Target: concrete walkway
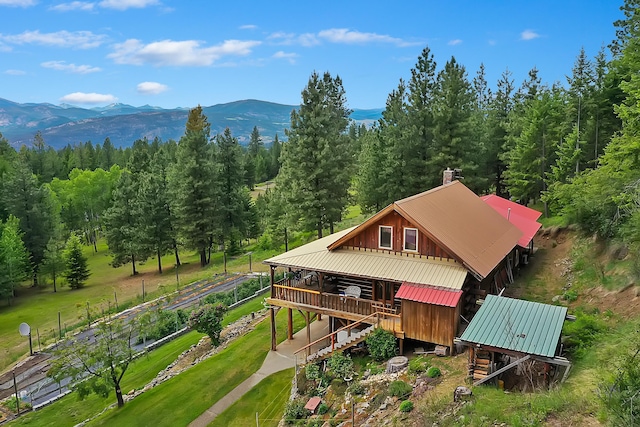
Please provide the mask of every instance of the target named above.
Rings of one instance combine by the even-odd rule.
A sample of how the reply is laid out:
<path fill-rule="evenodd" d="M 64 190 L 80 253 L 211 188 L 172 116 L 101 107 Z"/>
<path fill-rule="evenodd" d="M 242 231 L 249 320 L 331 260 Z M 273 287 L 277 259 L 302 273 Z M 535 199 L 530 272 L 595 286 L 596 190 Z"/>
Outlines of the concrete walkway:
<path fill-rule="evenodd" d="M 191 427 L 205 427 L 209 424 L 221 413 L 242 397 L 246 393 L 263 379 L 272 374 L 296 366 L 296 357 L 293 353 L 308 344 L 307 339 L 306 326 L 294 335 L 292 340 L 286 340 L 278 345 L 276 351 L 269 351 L 260 369 L 252 375 L 208 409 L 196 419 L 188 425 Z M 311 337 L 311 342 L 323 337 L 329 333 L 329 328 L 327 316 L 320 321 L 317 320 L 312 322 L 310 327 Z M 325 346 L 319 344 L 311 348 L 313 352 Z M 299 359 L 304 356 L 298 355 Z"/>

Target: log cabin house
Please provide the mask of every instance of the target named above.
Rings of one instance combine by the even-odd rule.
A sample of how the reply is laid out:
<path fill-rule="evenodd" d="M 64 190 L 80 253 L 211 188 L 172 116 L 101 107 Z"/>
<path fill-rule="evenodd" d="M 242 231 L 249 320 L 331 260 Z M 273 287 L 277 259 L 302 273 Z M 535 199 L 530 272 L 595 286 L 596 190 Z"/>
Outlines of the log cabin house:
<path fill-rule="evenodd" d="M 459 181 L 453 181 L 428 191 L 394 202 L 358 226 L 332 234 L 264 261 L 271 269 L 271 293 L 266 302 L 270 305 L 272 328 L 272 349 L 276 346 L 274 308 L 280 307 L 288 309 L 288 336 L 292 337 L 292 309 L 305 313 L 308 322 L 311 313 L 330 316 L 330 328 L 332 332 L 344 325 L 356 323 L 377 325 L 391 331 L 400 339 L 400 352 L 406 339 L 443 346 L 452 353 L 460 324 L 477 310 L 476 300 L 490 293 L 499 293 L 513 278 L 514 261 L 523 232 Z M 284 278 L 276 282 L 276 269 L 284 269 Z"/>

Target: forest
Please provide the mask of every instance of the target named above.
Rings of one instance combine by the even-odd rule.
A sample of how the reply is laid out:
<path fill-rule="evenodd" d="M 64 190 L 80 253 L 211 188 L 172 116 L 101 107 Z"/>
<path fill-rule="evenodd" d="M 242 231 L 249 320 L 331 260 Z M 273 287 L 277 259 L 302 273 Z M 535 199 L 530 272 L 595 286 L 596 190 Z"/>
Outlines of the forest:
<path fill-rule="evenodd" d="M 487 81 L 483 64 L 472 76 L 453 56 L 440 67 L 427 46 L 418 57 L 406 82 L 403 78 L 388 96 L 381 120 L 369 128 L 349 121 L 350 110 L 341 77 L 314 71 L 301 94 L 300 108 L 291 112 L 291 122 L 282 141 L 278 137 L 266 148 L 256 126 L 247 147 L 242 147 L 229 130 L 212 136 L 209 122 L 199 106 L 191 109 L 180 141 L 136 139 L 128 149 L 114 148 L 108 138 L 101 144 L 81 143 L 55 150 L 36 132 L 32 145 L 16 149 L 0 134 L 0 272 L 0 298 L 11 299 L 18 284 L 28 280 L 34 285 L 51 280 L 55 286 L 77 241 L 96 247 L 97 239 L 106 238 L 114 267 L 129 263 L 135 276 L 137 263 L 155 257 L 162 273 L 161 254 L 175 254 L 175 265 L 180 265 L 180 251 L 197 251 L 202 267 L 210 262 L 212 250 L 235 254 L 251 238 L 263 248 L 286 249 L 292 232 L 330 233 L 349 207 L 357 203 L 366 214 L 375 212 L 395 200 L 438 186 L 445 168 L 461 168 L 465 184 L 478 194 L 494 193 L 540 209 L 566 223 L 575 223 L 586 233 L 623 240 L 635 254 L 640 248 L 640 61 L 640 19 L 636 0 L 628 0 L 623 6 L 624 18 L 614 23 L 617 38 L 591 58 L 581 48 L 564 82 L 543 82 L 534 66 L 524 82 L 515 82 L 507 68 L 494 85 Z M 276 187 L 253 198 L 251 194 L 256 184 L 273 179 Z M 65 276 L 67 284 L 83 285 Z"/>

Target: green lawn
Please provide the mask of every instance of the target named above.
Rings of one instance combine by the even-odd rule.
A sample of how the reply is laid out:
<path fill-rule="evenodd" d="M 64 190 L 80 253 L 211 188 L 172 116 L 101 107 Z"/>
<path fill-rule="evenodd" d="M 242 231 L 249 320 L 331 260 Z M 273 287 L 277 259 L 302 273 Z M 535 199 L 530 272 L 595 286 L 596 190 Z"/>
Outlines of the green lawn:
<path fill-rule="evenodd" d="M 285 406 L 290 394 L 292 378 L 294 373 L 294 367 L 271 375 L 263 380 L 231 406 L 217 417 L 209 426 L 216 427 L 236 426 L 241 427 L 255 425 L 256 413 L 258 413 L 259 426 L 277 426 L 284 412 Z"/>
<path fill-rule="evenodd" d="M 110 411 L 88 425 L 93 426 L 150 426 L 159 427 L 166 426 L 187 425 L 238 385 L 259 369 L 270 348 L 270 323 L 267 319 L 256 326 L 255 330 L 236 340 L 218 354 L 204 361 L 178 376 L 145 393 L 118 410 Z M 286 337 L 286 314 L 283 309 L 278 316 L 278 336 L 282 338 Z M 303 318 L 296 312 L 294 316 L 295 330 L 301 329 L 304 324 Z M 178 401 L 173 398 L 179 396 Z"/>
<path fill-rule="evenodd" d="M 106 399 L 92 395 L 81 401 L 74 392 L 59 401 L 41 410 L 27 414 L 9 424 L 13 426 L 73 426 L 98 413 L 107 406 L 116 402 L 113 393 Z M 175 360 L 181 353 L 199 341 L 203 335 L 193 331 L 164 345 L 135 361 L 127 372 L 123 380 L 122 388 L 125 393 L 137 388 L 141 388 L 154 378 L 157 374 Z"/>

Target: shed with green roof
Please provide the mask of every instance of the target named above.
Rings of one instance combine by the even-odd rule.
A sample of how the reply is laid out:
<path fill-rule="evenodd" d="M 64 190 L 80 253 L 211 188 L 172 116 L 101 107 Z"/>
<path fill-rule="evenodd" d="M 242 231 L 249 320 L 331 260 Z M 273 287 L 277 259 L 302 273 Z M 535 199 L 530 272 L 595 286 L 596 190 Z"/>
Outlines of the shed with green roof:
<path fill-rule="evenodd" d="M 569 367 L 570 363 L 564 358 L 559 356 L 561 334 L 564 322 L 567 317 L 567 307 L 557 306 L 488 294 L 482 305 L 457 342 L 470 347 L 470 374 L 481 383 L 529 359 L 541 361 L 545 363 Z M 506 357 L 501 359 L 495 355 L 504 355 L 511 358 L 512 363 L 501 363 Z"/>

